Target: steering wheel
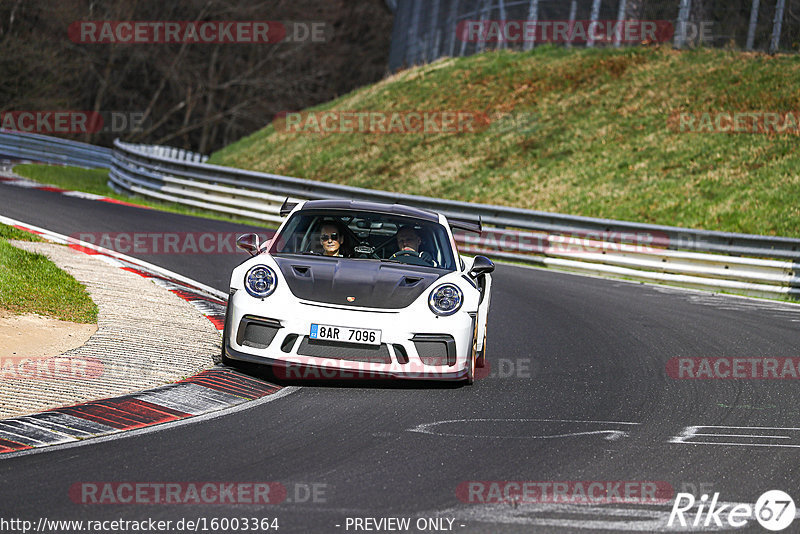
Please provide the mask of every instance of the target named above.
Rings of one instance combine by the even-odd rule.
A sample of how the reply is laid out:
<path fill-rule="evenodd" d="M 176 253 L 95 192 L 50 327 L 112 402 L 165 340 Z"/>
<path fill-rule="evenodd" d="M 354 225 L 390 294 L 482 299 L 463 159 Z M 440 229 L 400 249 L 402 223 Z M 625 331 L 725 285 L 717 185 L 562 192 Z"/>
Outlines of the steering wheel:
<path fill-rule="evenodd" d="M 416 251 L 410 250 L 400 250 L 392 255 L 391 258 L 403 257 L 406 256 L 417 257 L 421 257 Z"/>
<path fill-rule="evenodd" d="M 414 265 L 425 265 L 434 267 L 438 267 L 436 261 L 431 258 L 429 254 L 425 253 L 426 252 L 421 253 L 411 250 L 401 250 L 392 255 L 391 258 L 395 258 L 408 257 L 414 259 L 415 261 L 407 263 Z"/>

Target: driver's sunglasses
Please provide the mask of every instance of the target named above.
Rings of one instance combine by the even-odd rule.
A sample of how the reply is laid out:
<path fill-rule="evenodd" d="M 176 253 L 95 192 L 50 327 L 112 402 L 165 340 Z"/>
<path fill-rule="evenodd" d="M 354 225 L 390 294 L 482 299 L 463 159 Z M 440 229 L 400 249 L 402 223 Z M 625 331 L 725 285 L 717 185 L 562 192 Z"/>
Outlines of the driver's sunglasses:
<path fill-rule="evenodd" d="M 320 236 L 320 240 L 322 241 L 326 241 L 330 240 L 335 241 L 339 241 L 339 234 L 337 233 L 333 233 L 331 234 L 321 234 Z"/>

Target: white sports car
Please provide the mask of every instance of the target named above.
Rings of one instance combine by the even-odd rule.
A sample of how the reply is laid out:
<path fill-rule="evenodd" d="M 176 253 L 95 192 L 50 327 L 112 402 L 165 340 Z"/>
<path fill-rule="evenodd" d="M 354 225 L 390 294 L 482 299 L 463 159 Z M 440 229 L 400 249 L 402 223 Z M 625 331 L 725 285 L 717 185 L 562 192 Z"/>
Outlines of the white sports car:
<path fill-rule="evenodd" d="M 485 364 L 487 317 L 490 303 L 492 262 L 483 256 L 459 257 L 451 228 L 480 232 L 480 222 L 447 219 L 441 214 L 395 204 L 334 200 L 322 200 L 283 205 L 281 215 L 289 215 L 272 239 L 262 245 L 255 234 L 242 235 L 236 242 L 253 256 L 233 270 L 223 336 L 222 353 L 223 363 L 249 362 L 271 366 L 276 375 L 285 379 L 404 378 L 474 382 L 475 368 Z"/>

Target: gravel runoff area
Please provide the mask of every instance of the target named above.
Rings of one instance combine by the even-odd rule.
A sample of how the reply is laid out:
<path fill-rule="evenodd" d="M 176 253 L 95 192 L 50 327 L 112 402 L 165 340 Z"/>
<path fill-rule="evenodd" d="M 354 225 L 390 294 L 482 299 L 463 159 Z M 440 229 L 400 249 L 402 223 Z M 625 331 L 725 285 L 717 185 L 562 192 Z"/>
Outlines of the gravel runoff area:
<path fill-rule="evenodd" d="M 86 254 L 58 244 L 11 241 L 13 245 L 32 252 L 42 253 L 86 286 L 91 297 L 98 306 L 98 329 L 83 346 L 68 351 L 59 356 L 0 369 L 0 419 L 27 414 L 101 398 L 117 396 L 163 385 L 194 374 L 213 365 L 213 358 L 220 350 L 221 334 L 195 307 L 169 291 L 138 275 L 121 269 L 105 256 Z"/>

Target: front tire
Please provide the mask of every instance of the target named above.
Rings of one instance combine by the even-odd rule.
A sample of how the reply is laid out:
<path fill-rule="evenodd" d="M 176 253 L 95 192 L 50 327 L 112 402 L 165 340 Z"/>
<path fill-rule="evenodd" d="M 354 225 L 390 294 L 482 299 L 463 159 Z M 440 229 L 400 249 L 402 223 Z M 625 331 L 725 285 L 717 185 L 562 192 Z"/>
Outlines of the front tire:
<path fill-rule="evenodd" d="M 477 325 L 474 330 L 472 347 L 467 368 L 467 373 L 466 384 L 470 385 L 474 384 L 475 378 L 475 374 L 477 355 Z"/>
<path fill-rule="evenodd" d="M 230 307 L 229 303 L 226 307 L 226 312 L 224 325 L 222 337 L 221 350 L 221 363 L 226 366 L 233 367 L 235 366 L 235 362 L 227 357 L 226 351 L 227 347 L 227 342 L 229 335 L 229 329 Z"/>
<path fill-rule="evenodd" d="M 476 368 L 484 368 L 486 364 L 486 348 L 487 336 L 485 331 L 482 345 L 482 349 L 478 352 L 476 360 Z"/>

